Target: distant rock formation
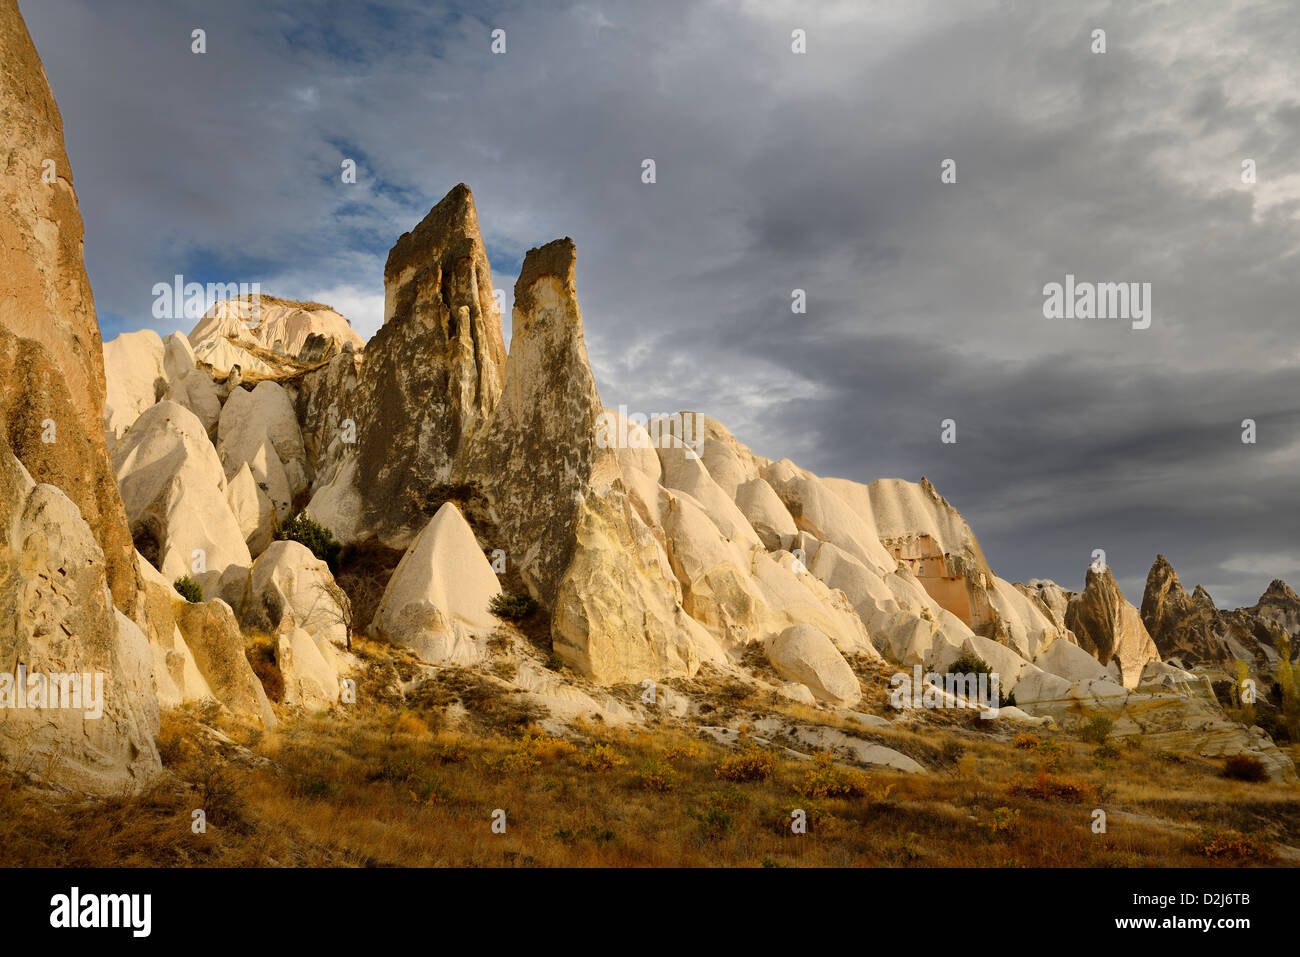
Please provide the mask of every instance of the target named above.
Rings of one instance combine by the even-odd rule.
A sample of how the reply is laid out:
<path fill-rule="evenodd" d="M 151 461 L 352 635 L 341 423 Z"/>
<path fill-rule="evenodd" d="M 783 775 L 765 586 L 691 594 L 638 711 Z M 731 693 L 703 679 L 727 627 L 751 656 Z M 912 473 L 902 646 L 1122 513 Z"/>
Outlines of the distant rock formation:
<path fill-rule="evenodd" d="M 1141 611 L 1142 618 L 1164 657 L 1178 659 L 1187 667 L 1218 673 L 1236 680 L 1235 661 L 1242 661 L 1254 672 L 1271 677 L 1279 658 L 1278 641 L 1284 635 L 1289 641 L 1291 658 L 1300 654 L 1300 600 L 1284 581 L 1274 580 L 1254 606 L 1229 610 L 1218 609 L 1208 592 L 1198 584 L 1190 596 L 1164 555 L 1158 555 L 1148 575 Z"/>
<path fill-rule="evenodd" d="M 1082 647 L 1093 654 L 1104 664 L 1117 663 L 1124 686 L 1129 689 L 1137 686 L 1147 662 L 1160 662 L 1160 652 L 1149 634 L 1137 609 L 1125 599 L 1109 568 L 1088 567 L 1085 590 L 1069 600 L 1065 618 L 1066 626 L 1074 633 Z"/>
<path fill-rule="evenodd" d="M 1148 575 L 1140 616 L 1164 658 L 1176 657 L 1188 667 L 1209 666 L 1227 668 L 1233 656 L 1227 640 L 1227 629 L 1208 594 L 1198 587 L 1195 598 L 1184 589 L 1173 567 L 1163 555 L 1158 555 Z"/>
<path fill-rule="evenodd" d="M 207 362 L 224 374 L 251 346 L 305 362 L 318 362 L 349 347 L 358 351 L 364 348 L 365 342 L 344 317 L 326 305 L 285 299 L 262 293 L 255 301 L 252 297 L 225 300 L 215 303 L 193 328 L 188 338 L 197 358 Z M 243 365 L 245 373 L 255 367 Z"/>

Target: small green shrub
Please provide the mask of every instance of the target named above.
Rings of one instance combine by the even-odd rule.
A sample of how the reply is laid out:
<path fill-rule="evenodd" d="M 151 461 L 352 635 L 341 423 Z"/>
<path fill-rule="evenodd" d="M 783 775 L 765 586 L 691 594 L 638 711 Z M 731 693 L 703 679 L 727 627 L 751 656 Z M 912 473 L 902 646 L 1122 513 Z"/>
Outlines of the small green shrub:
<path fill-rule="evenodd" d="M 721 808 L 712 806 L 701 809 L 688 810 L 688 814 L 696 820 L 701 837 L 706 840 L 715 841 L 719 840 L 732 830 L 735 822 L 734 814 Z"/>
<path fill-rule="evenodd" d="M 193 579 L 188 574 L 175 580 L 173 584 L 174 590 L 188 602 L 197 603 L 204 601 L 201 586 Z"/>
<path fill-rule="evenodd" d="M 992 667 L 980 657 L 970 653 L 963 653 L 950 664 L 947 670 L 947 674 L 992 674 Z"/>
<path fill-rule="evenodd" d="M 1105 744 L 1110 735 L 1113 724 L 1112 718 L 1102 715 L 1097 715 L 1090 718 L 1080 726 L 1078 733 L 1081 740 L 1085 742 L 1100 745 Z"/>
<path fill-rule="evenodd" d="M 537 602 L 527 593 L 511 594 L 502 592 L 492 597 L 488 610 L 494 615 L 505 620 L 518 621 L 525 619 L 537 609 Z"/>
<path fill-rule="evenodd" d="M 664 792 L 673 790 L 679 781 L 681 776 L 671 765 L 661 759 L 651 759 L 646 761 L 642 767 L 636 774 L 636 779 L 642 789 L 653 791 Z"/>
<path fill-rule="evenodd" d="M 298 542 L 308 548 L 316 558 L 326 562 L 332 571 L 336 571 L 342 544 L 337 541 L 330 530 L 319 524 L 303 511 L 292 515 L 283 522 L 276 525 L 272 536 L 277 540 L 289 540 Z"/>

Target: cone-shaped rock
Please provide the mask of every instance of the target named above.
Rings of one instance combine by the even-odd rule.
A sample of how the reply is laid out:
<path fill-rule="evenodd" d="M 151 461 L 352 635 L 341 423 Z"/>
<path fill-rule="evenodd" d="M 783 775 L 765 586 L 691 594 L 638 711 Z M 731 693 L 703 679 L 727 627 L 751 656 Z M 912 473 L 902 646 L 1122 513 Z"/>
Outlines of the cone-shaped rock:
<path fill-rule="evenodd" d="M 418 656 L 431 663 L 470 663 L 482 656 L 477 641 L 491 634 L 498 625 L 489 609 L 493 597 L 501 592 L 497 577 L 478 545 L 472 530 L 454 504 L 445 502 L 407 551 L 390 579 L 372 622 L 372 631 L 390 641 L 412 648 Z"/>
<path fill-rule="evenodd" d="M 1147 630 L 1137 609 L 1124 597 L 1109 568 L 1099 571 L 1092 567 L 1087 570 L 1085 590 L 1071 599 L 1066 612 L 1066 626 L 1074 633 L 1082 647 L 1095 655 L 1103 665 L 1117 660 L 1125 687 L 1136 687 L 1147 662 L 1160 660 L 1159 651 Z"/>

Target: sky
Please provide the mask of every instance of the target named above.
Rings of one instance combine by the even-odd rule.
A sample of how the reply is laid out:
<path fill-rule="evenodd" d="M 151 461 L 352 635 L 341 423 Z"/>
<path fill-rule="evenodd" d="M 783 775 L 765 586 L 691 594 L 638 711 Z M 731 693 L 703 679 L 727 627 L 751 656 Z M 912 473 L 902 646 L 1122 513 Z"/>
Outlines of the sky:
<path fill-rule="evenodd" d="M 855 481 L 927 476 L 972 525 L 995 572 L 1013 582 L 1046 577 L 1077 590 L 1098 548 L 1135 605 L 1157 552 L 1168 556 L 1188 589 L 1202 583 L 1222 608 L 1253 604 L 1274 577 L 1300 587 L 1300 13 L 1293 0 L 1059 2 L 980 0 L 473 3 L 249 0 L 19 0 L 60 108 L 86 234 L 86 261 L 105 339 L 146 326 L 165 334 L 192 324 L 152 318 L 155 282 L 260 282 L 265 293 L 332 304 L 367 338 L 381 324 L 386 251 L 459 181 L 470 185 L 506 317 L 524 251 L 564 235 L 574 238 L 588 350 L 604 404 L 646 414 L 691 409 L 716 417 L 759 454 Z M 1077 282 L 1150 284 L 1150 327 L 1120 318 L 1047 318 L 1045 287 Z M 356 183 L 341 181 L 346 159 L 357 163 Z M 193 30 L 205 31 L 206 53 L 193 53 Z M 643 160 L 655 160 L 655 182 L 643 182 Z M 1255 442 L 1243 442 L 1243 419 L 1255 421 Z M 807 312 L 793 311 L 794 289 L 804 290 Z M 505 52 L 493 53 L 493 30 L 504 30 Z"/>

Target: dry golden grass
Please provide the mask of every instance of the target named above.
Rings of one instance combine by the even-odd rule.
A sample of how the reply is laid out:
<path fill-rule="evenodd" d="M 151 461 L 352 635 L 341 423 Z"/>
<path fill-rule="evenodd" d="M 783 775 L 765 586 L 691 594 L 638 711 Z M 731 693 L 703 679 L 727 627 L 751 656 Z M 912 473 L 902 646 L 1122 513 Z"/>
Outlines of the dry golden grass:
<path fill-rule="evenodd" d="M 1083 802 L 1062 801 L 1013 784 L 1035 780 L 1054 751 L 1017 748 L 1010 735 L 980 734 L 957 727 L 879 732 L 885 744 L 920 755 L 933 773 L 917 775 L 848 768 L 824 754 L 809 762 L 765 750 L 736 751 L 671 729 L 621 731 L 594 724 L 581 727 L 571 742 L 530 725 L 510 696 L 468 672 L 447 671 L 417 700 L 359 715 L 290 719 L 265 735 L 216 714 L 184 710 L 167 714 L 160 739 L 171 778 L 146 794 L 92 803 L 60 803 L 0 784 L 0 839 L 5 864 L 236 866 L 1227 866 L 1277 863 L 1272 846 L 1300 842 L 1300 796 L 1295 788 L 1228 780 L 1215 762 L 1189 757 L 1181 763 L 1128 747 L 1099 762 L 1091 744 L 1040 732 L 1056 744 L 1054 777 L 1068 777 L 1088 790 Z M 443 711 L 453 694 L 471 708 L 469 721 L 450 731 Z M 193 834 L 190 814 L 198 807 L 208 812 L 207 832 Z M 1094 807 L 1108 811 L 1107 833 L 1092 831 Z M 808 832 L 792 834 L 791 814 L 803 810 Z M 492 832 L 493 813 L 505 810 L 506 833 Z"/>

